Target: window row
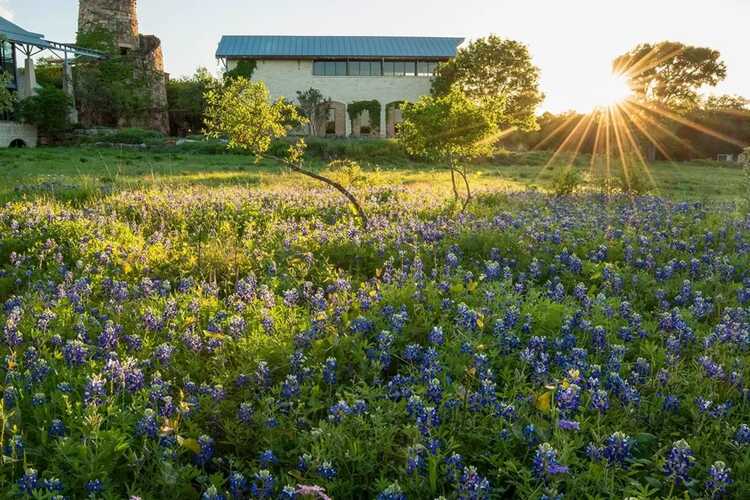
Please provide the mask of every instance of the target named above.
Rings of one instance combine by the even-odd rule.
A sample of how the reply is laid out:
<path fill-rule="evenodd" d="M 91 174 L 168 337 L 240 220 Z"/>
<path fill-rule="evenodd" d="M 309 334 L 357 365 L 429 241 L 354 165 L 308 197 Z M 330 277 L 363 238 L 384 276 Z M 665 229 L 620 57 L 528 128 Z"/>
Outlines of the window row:
<path fill-rule="evenodd" d="M 320 76 L 431 76 L 435 74 L 438 63 L 430 61 L 388 61 L 370 60 L 348 61 L 337 61 L 314 61 L 313 66 L 313 75 Z"/>

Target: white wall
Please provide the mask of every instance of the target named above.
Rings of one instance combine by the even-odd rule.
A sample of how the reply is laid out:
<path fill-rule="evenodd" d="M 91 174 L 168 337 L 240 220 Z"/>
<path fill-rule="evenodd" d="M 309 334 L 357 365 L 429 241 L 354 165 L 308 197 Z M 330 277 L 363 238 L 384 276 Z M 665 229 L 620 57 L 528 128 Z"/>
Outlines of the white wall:
<path fill-rule="evenodd" d="M 370 76 L 366 77 L 344 76 L 313 76 L 313 61 L 307 60 L 280 61 L 272 60 L 270 61 L 259 61 L 251 79 L 264 81 L 273 99 L 283 97 L 296 102 L 297 92 L 313 88 L 320 90 L 324 97 L 346 104 L 356 101 L 367 100 L 377 100 L 383 105 L 398 101 L 416 101 L 419 97 L 429 94 L 432 79 L 427 76 Z M 228 61 L 228 69 L 233 69 L 236 65 L 236 61 Z"/>
<path fill-rule="evenodd" d="M 17 123 L 16 122 L 0 121 L 0 148 L 7 148 L 13 140 L 20 139 L 24 141 L 27 147 L 36 147 L 37 143 L 37 131 L 36 127 L 30 125 Z"/>

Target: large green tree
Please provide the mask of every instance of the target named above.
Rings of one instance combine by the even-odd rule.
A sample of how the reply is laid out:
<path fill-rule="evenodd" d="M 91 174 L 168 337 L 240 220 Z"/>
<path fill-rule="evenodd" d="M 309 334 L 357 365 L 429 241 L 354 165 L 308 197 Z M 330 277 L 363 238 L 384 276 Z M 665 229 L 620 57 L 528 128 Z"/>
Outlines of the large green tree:
<path fill-rule="evenodd" d="M 171 133 L 178 135 L 185 133 L 197 133 L 202 129 L 203 119 L 207 104 L 205 97 L 208 90 L 220 84 L 219 82 L 206 68 L 200 67 L 193 76 L 176 79 L 170 79 L 167 84 L 167 96 Z"/>
<path fill-rule="evenodd" d="M 69 113 L 73 100 L 61 90 L 55 87 L 44 87 L 39 88 L 36 95 L 20 101 L 18 108 L 21 120 L 36 126 L 41 134 L 48 136 L 55 136 L 70 128 Z"/>
<path fill-rule="evenodd" d="M 615 59 L 613 63 L 614 73 L 626 75 L 635 94 L 636 98 L 661 105 L 673 110 L 690 110 L 698 104 L 700 96 L 699 91 L 702 87 L 716 85 L 726 77 L 726 67 L 719 52 L 710 48 L 690 46 L 679 42 L 667 41 L 655 44 L 642 44 Z"/>
<path fill-rule="evenodd" d="M 305 123 L 305 118 L 300 115 L 296 106 L 282 99 L 271 102 L 269 92 L 263 81 L 253 82 L 244 77 L 236 77 L 226 81 L 224 86 L 209 89 L 205 97 L 207 105 L 205 116 L 205 130 L 208 137 L 228 139 L 228 148 L 245 151 L 255 156 L 257 162 L 265 156 L 279 161 L 292 170 L 322 182 L 335 189 L 347 198 L 358 215 L 363 226 L 367 226 L 367 217 L 362 207 L 354 195 L 339 183 L 304 167 L 304 157 L 305 143 L 301 139 L 289 147 L 283 155 L 275 156 L 268 153 L 274 140 L 286 137 L 292 129 Z"/>
<path fill-rule="evenodd" d="M 424 96 L 414 103 L 407 103 L 402 106 L 402 121 L 398 129 L 397 139 L 411 155 L 429 160 L 447 163 L 451 173 L 454 196 L 458 203 L 460 197 L 456 184 L 456 174 L 464 180 L 466 195 L 462 203 L 464 209 L 471 200 L 472 195 L 467 173 L 467 162 L 490 152 L 497 129 L 492 112 L 475 100 L 469 98 L 459 85 L 454 85 L 447 93 L 435 96 Z"/>
<path fill-rule="evenodd" d="M 534 130 L 536 126 L 535 112 L 545 96 L 539 91 L 539 70 L 533 63 L 528 47 L 520 42 L 492 35 L 474 41 L 464 48 L 460 48 L 455 58 L 439 66 L 432 87 L 433 94 L 438 96 L 448 94 L 454 85 L 458 85 L 469 98 L 483 104 L 493 111 L 495 123 L 502 129 L 514 127 L 523 130 Z"/>

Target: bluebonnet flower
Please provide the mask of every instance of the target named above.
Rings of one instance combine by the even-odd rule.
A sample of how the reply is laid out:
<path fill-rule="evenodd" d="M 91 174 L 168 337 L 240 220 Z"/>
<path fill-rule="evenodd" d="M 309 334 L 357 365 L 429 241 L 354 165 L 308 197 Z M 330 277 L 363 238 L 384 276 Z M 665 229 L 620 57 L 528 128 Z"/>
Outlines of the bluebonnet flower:
<path fill-rule="evenodd" d="M 229 476 L 229 491 L 233 498 L 238 499 L 243 498 L 248 488 L 248 483 L 245 477 L 242 473 L 238 472 L 232 472 Z"/>
<path fill-rule="evenodd" d="M 39 487 L 39 481 L 38 474 L 37 470 L 31 468 L 27 468 L 22 477 L 18 481 L 18 485 L 21 493 L 24 493 L 30 496 L 34 493 L 32 492 Z"/>
<path fill-rule="evenodd" d="M 329 421 L 337 424 L 341 422 L 342 418 L 352 413 L 352 408 L 348 405 L 346 401 L 341 400 L 330 407 L 328 413 L 328 417 Z"/>
<path fill-rule="evenodd" d="M 737 444 L 741 445 L 745 445 L 750 444 L 750 427 L 746 424 L 741 424 L 737 429 L 734 436 L 734 440 Z"/>
<path fill-rule="evenodd" d="M 240 422 L 244 424 L 248 424 L 251 423 L 254 412 L 252 404 L 248 402 L 242 402 L 239 407 L 237 417 Z"/>
<path fill-rule="evenodd" d="M 632 449 L 633 443 L 631 438 L 625 434 L 618 431 L 609 436 L 605 442 L 605 445 L 602 449 L 602 456 L 606 459 L 610 466 L 616 466 L 625 467 L 627 460 L 631 458 Z"/>
<path fill-rule="evenodd" d="M 384 490 L 377 495 L 376 500 L 407 500 L 407 496 L 403 492 L 401 488 L 397 483 L 393 483 Z"/>
<path fill-rule="evenodd" d="M 558 426 L 561 430 L 574 431 L 580 431 L 580 422 L 573 420 L 568 420 L 562 419 L 558 421 Z"/>
<path fill-rule="evenodd" d="M 94 479 L 88 481 L 85 485 L 86 491 L 90 493 L 100 493 L 104 490 L 104 486 L 103 482 L 99 479 Z"/>
<path fill-rule="evenodd" d="M 84 392 L 84 401 L 87 406 L 98 406 L 103 404 L 106 393 L 106 380 L 100 376 L 94 375 L 88 379 Z"/>
<path fill-rule="evenodd" d="M 421 474 L 425 472 L 427 467 L 426 452 L 425 448 L 420 445 L 417 446 L 409 447 L 407 451 L 407 462 L 406 473 L 409 475 L 417 473 Z"/>
<path fill-rule="evenodd" d="M 50 426 L 48 433 L 50 437 L 64 437 L 66 433 L 66 429 L 64 424 L 61 420 L 57 419 L 53 419 Z"/>
<path fill-rule="evenodd" d="M 326 384 L 331 385 L 335 385 L 337 380 L 336 373 L 337 363 L 336 358 L 330 357 L 326 359 L 324 364 L 323 375 L 323 379 Z"/>
<path fill-rule="evenodd" d="M 298 459 L 296 467 L 300 472 L 306 472 L 309 468 L 310 463 L 312 459 L 311 455 L 306 453 L 306 454 L 301 455 Z"/>
<path fill-rule="evenodd" d="M 267 467 L 270 465 L 274 465 L 278 463 L 278 459 L 275 455 L 273 451 L 268 449 L 259 454 L 259 462 L 262 467 Z"/>
<path fill-rule="evenodd" d="M 667 455 L 664 467 L 664 473 L 668 478 L 673 480 L 676 485 L 682 485 L 688 481 L 690 469 L 694 466 L 695 459 L 692 450 L 689 445 L 685 440 L 680 440 L 673 443 L 673 446 Z"/>
<path fill-rule="evenodd" d="M 438 346 L 442 346 L 445 342 L 445 336 L 442 327 L 438 326 L 434 326 L 428 335 L 428 341 L 432 344 Z"/>
<path fill-rule="evenodd" d="M 319 466 L 317 470 L 319 475 L 326 480 L 330 481 L 335 478 L 337 473 L 335 468 L 333 467 L 329 461 L 324 461 Z"/>
<path fill-rule="evenodd" d="M 85 364 L 87 353 L 87 348 L 85 344 L 79 340 L 68 340 L 63 348 L 63 356 L 66 362 L 70 366 L 79 366 Z"/>
<path fill-rule="evenodd" d="M 561 474 L 565 474 L 569 471 L 568 467 L 560 464 L 557 457 L 557 451 L 548 443 L 544 443 L 539 445 L 535 453 L 533 461 L 532 469 L 535 476 L 538 480 L 548 481 L 554 476 Z"/>
<path fill-rule="evenodd" d="M 457 489 L 457 498 L 461 500 L 485 500 L 490 498 L 491 489 L 489 481 L 483 476 L 479 475 L 475 467 L 465 467 L 461 476 Z"/>
<path fill-rule="evenodd" d="M 284 486 L 281 491 L 278 498 L 280 500 L 295 500 L 299 497 L 295 488 L 291 486 Z"/>
<path fill-rule="evenodd" d="M 272 497 L 275 489 L 276 481 L 274 477 L 269 471 L 264 469 L 255 474 L 254 481 L 251 485 L 251 493 L 254 497 L 266 499 Z"/>
<path fill-rule="evenodd" d="M 214 454 L 214 440 L 210 436 L 206 435 L 202 435 L 198 438 L 198 442 L 199 450 L 195 456 L 195 462 L 200 466 L 204 466 L 210 462 Z"/>
<path fill-rule="evenodd" d="M 155 413 L 152 409 L 146 409 L 144 412 L 144 416 L 136 423 L 136 436 L 142 436 L 153 439 L 157 438 L 158 430 L 158 425 Z"/>
<path fill-rule="evenodd" d="M 291 399 L 299 395 L 300 389 L 298 378 L 296 376 L 290 374 L 286 378 L 282 385 L 281 392 L 281 397 L 285 399 Z"/>
<path fill-rule="evenodd" d="M 706 491 L 711 499 L 717 499 L 725 497 L 727 493 L 727 488 L 733 483 L 730 475 L 731 469 L 727 467 L 725 463 L 721 461 L 716 461 L 709 469 L 709 480 L 706 481 L 705 486 Z"/>

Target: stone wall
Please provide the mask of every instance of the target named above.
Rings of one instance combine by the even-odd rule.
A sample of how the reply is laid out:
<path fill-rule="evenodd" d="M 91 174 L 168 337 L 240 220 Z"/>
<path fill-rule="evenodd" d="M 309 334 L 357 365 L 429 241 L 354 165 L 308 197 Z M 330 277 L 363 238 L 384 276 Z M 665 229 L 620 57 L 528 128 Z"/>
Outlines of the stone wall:
<path fill-rule="evenodd" d="M 380 123 L 387 125 L 379 127 L 381 136 L 389 135 L 396 128 L 388 121 L 396 118 L 396 113 L 386 117 L 386 108 L 388 104 L 404 101 L 413 102 L 430 93 L 431 77 L 427 76 L 370 76 L 366 77 L 346 76 L 321 76 L 313 75 L 313 60 L 268 60 L 258 62 L 251 79 L 264 81 L 269 90 L 272 99 L 283 97 L 296 103 L 297 92 L 315 88 L 332 101 L 347 104 L 357 101 L 370 100 L 378 100 L 381 105 Z M 237 61 L 229 60 L 228 65 L 229 70 L 236 68 Z M 347 135 L 351 135 L 350 122 L 347 117 Z"/>
<path fill-rule="evenodd" d="M 7 148 L 15 141 L 23 141 L 23 145 L 26 147 L 36 147 L 38 138 L 36 127 L 30 125 L 14 122 L 0 121 L 0 148 Z"/>

